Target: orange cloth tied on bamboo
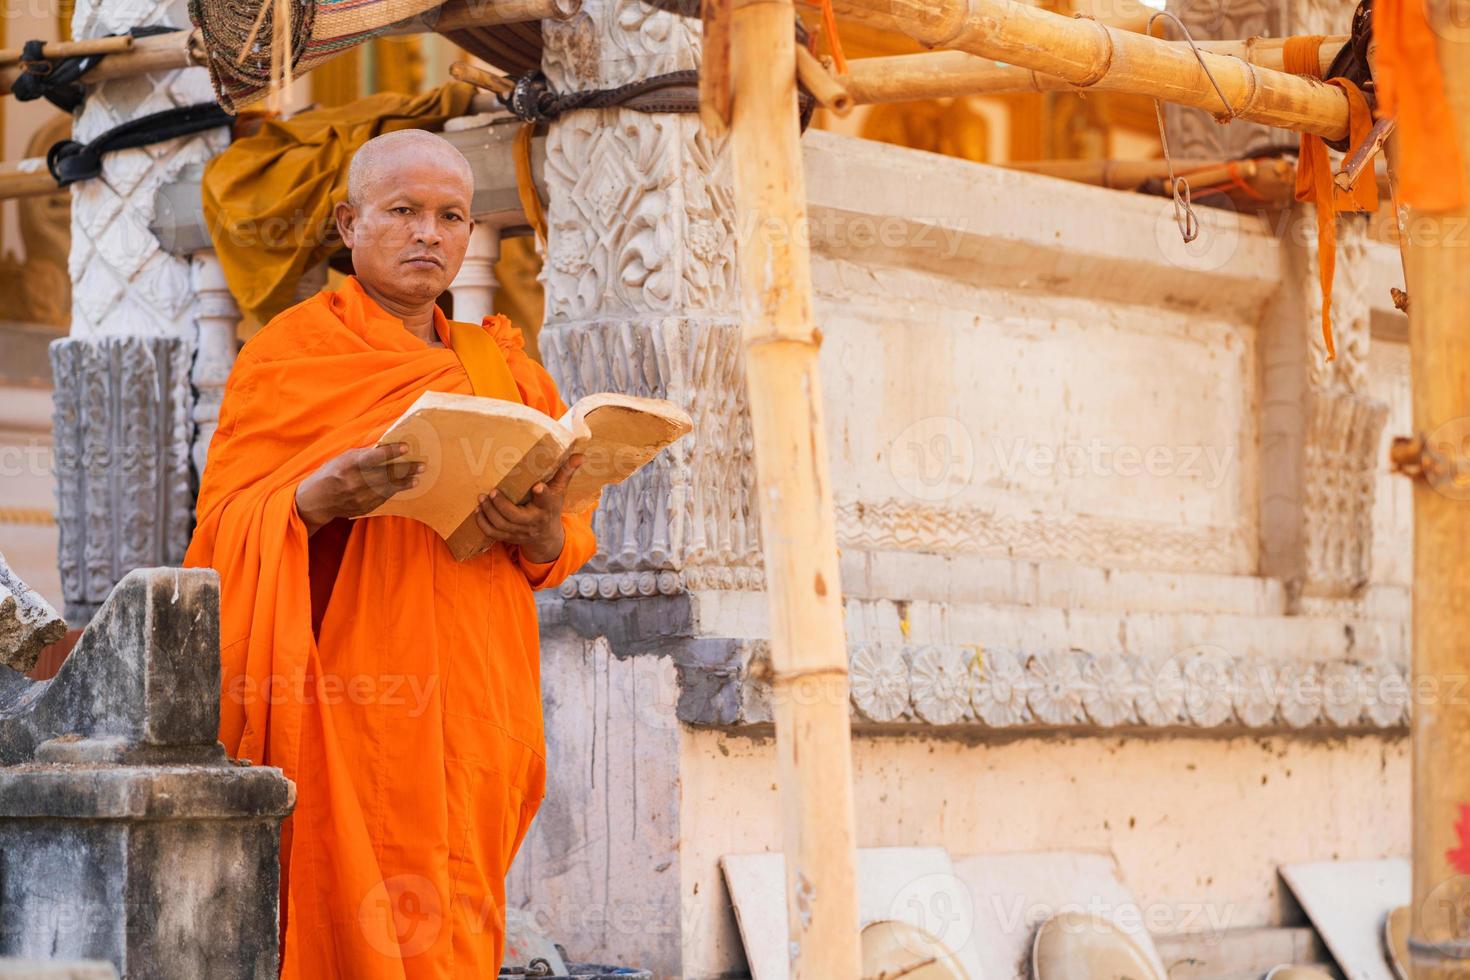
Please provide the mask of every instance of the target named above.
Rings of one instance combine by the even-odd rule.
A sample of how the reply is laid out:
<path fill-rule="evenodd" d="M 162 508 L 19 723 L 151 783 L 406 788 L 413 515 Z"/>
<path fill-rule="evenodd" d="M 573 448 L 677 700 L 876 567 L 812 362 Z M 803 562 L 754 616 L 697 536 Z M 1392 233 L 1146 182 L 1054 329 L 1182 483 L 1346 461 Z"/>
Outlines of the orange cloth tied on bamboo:
<path fill-rule="evenodd" d="M 1378 191 L 1373 167 L 1366 167 L 1348 191 L 1336 187 L 1325 141 L 1319 136 L 1303 132 L 1300 141 L 1295 200 L 1314 204 L 1318 236 L 1318 261 L 1322 314 L 1322 332 L 1329 362 L 1336 357 L 1331 322 L 1331 297 L 1335 268 L 1336 236 L 1336 214 L 1346 211 L 1377 211 Z M 1321 78 L 1319 54 L 1323 36 L 1302 36 L 1287 39 L 1283 51 L 1284 67 L 1289 73 Z M 1334 78 L 1326 82 L 1343 90 L 1349 103 L 1349 146 L 1355 148 L 1363 143 L 1372 127 L 1372 115 L 1363 92 L 1347 78 Z"/>
<path fill-rule="evenodd" d="M 435 330 L 448 347 L 431 347 L 410 333 L 349 277 L 339 289 L 321 293 L 279 315 L 245 345 L 229 379 L 198 498 L 198 525 L 184 565 L 215 568 L 221 577 L 220 636 L 223 666 L 220 739 L 231 756 L 280 767 L 297 785 L 297 806 L 282 831 L 283 976 L 287 980 L 438 980 L 495 977 L 503 949 L 506 872 L 543 795 L 545 770 L 534 589 L 556 586 L 592 555 L 596 544 L 586 515 L 564 515 L 565 548 L 553 563 L 531 563 L 513 547 L 499 546 L 459 563 L 431 528 L 410 519 L 386 516 L 332 522 L 309 538 L 294 503 L 297 485 L 326 461 L 351 448 L 368 446 L 425 390 L 502 395 L 556 417 L 566 410 L 551 379 L 522 349 L 520 333 L 501 316 L 478 325 L 452 324 L 436 312 Z M 313 629 L 313 592 L 322 605 Z"/>
<path fill-rule="evenodd" d="M 1399 203 L 1425 211 L 1447 211 L 1464 207 L 1468 201 L 1464 162 L 1460 152 L 1455 116 L 1447 99 L 1435 36 L 1426 18 L 1422 0 L 1375 0 L 1372 13 L 1375 48 L 1373 70 L 1379 117 L 1396 119 L 1394 137 L 1400 149 L 1394 173 Z"/>
<path fill-rule="evenodd" d="M 438 130 L 446 120 L 467 113 L 475 91 L 472 85 L 454 82 L 415 96 L 383 92 L 342 106 L 309 110 L 285 120 L 267 119 L 256 134 L 237 140 L 205 165 L 201 189 L 204 216 L 231 292 L 245 313 L 261 324 L 292 304 L 301 274 L 324 261 L 339 246 L 332 222 L 333 207 L 346 198 L 348 162 L 357 149 L 376 135 L 411 128 Z"/>

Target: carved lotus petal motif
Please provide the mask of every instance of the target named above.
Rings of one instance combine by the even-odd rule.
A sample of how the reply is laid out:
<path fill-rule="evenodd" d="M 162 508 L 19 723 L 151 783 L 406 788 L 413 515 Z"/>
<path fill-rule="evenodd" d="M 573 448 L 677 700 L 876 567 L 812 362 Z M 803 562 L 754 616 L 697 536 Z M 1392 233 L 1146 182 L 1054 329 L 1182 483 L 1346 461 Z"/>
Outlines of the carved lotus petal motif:
<path fill-rule="evenodd" d="M 1190 653 L 1184 661 L 1183 673 L 1185 684 L 1185 708 L 1188 718 L 1200 727 L 1216 727 L 1225 723 L 1231 716 L 1233 705 L 1231 694 L 1233 660 L 1226 651 L 1217 647 L 1200 647 Z"/>
<path fill-rule="evenodd" d="M 874 722 L 887 722 L 900 718 L 908 710 L 910 688 L 908 668 L 898 650 L 887 646 L 873 644 L 858 646 L 852 654 L 850 664 L 850 696 L 853 704 L 862 717 Z"/>
<path fill-rule="evenodd" d="M 1254 728 L 1266 727 L 1276 719 L 1280 686 L 1279 671 L 1275 664 L 1263 659 L 1250 657 L 1237 660 L 1234 666 L 1231 695 L 1236 715 L 1244 725 Z"/>
<path fill-rule="evenodd" d="M 1140 683 L 1135 698 L 1139 719 L 1146 725 L 1160 727 L 1181 724 L 1184 719 L 1186 685 L 1181 667 L 1177 657 L 1165 660 L 1140 662 L 1136 668 Z"/>
<path fill-rule="evenodd" d="M 1322 714 L 1333 724 L 1342 727 L 1356 725 L 1362 716 L 1367 703 L 1367 696 L 1362 669 L 1359 665 L 1344 661 L 1335 661 L 1324 665 L 1321 669 L 1322 697 Z"/>
<path fill-rule="evenodd" d="M 1382 728 L 1397 727 L 1405 722 L 1410 702 L 1408 683 L 1403 671 L 1396 665 L 1389 663 L 1370 664 L 1362 667 L 1365 696 L 1365 715 L 1374 726 Z"/>
<path fill-rule="evenodd" d="M 970 696 L 975 713 L 983 723 L 992 727 L 1009 727 L 1028 722 L 1031 716 L 1027 698 L 1029 683 L 1026 672 L 1017 656 L 1009 651 L 987 650 L 979 654 Z"/>
<path fill-rule="evenodd" d="M 1281 681 L 1280 713 L 1283 720 L 1291 727 L 1304 728 L 1317 722 L 1321 714 L 1323 695 L 1320 673 L 1317 664 L 1289 663 L 1282 666 Z"/>
<path fill-rule="evenodd" d="M 969 702 L 969 688 L 972 678 L 967 651 L 951 647 L 925 646 L 917 649 L 913 654 L 910 669 L 910 690 L 915 712 L 928 723 L 939 725 L 949 725 L 960 721 L 965 717 Z"/>
<path fill-rule="evenodd" d="M 1083 716 L 1081 673 L 1076 656 L 1069 651 L 1034 654 L 1027 659 L 1026 669 L 1029 680 L 1028 702 L 1037 719 L 1050 725 L 1068 725 L 1080 722 Z"/>
<path fill-rule="evenodd" d="M 1097 725 L 1108 727 L 1130 724 L 1136 720 L 1135 699 L 1137 685 L 1132 662 L 1122 655 L 1103 655 L 1084 659 L 1082 670 L 1082 703 L 1088 717 Z"/>

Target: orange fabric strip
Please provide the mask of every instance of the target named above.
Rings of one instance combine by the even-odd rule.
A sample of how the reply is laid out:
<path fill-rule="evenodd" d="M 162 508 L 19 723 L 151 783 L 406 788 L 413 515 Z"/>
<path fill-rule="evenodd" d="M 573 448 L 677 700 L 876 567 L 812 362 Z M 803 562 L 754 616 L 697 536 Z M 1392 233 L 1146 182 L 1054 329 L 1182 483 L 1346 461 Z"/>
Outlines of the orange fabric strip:
<path fill-rule="evenodd" d="M 1347 192 L 1336 187 L 1326 145 L 1319 136 L 1303 133 L 1300 140 L 1295 200 L 1314 204 L 1317 225 L 1319 280 L 1322 312 L 1322 332 L 1328 360 L 1335 360 L 1335 346 L 1331 323 L 1331 293 L 1335 273 L 1336 213 L 1343 211 L 1376 211 L 1378 206 L 1377 182 L 1372 168 L 1366 168 L 1357 181 Z M 1288 38 L 1283 49 L 1284 68 L 1290 73 L 1321 78 L 1319 50 L 1324 38 L 1319 35 Z M 1343 77 L 1327 81 L 1342 89 L 1348 97 L 1350 111 L 1349 144 L 1355 148 L 1366 139 L 1372 126 L 1372 115 L 1365 96 L 1353 83 Z"/>
<path fill-rule="evenodd" d="M 1427 211 L 1445 211 L 1464 207 L 1468 200 L 1464 164 L 1457 141 L 1455 119 L 1446 98 L 1436 39 L 1427 21 L 1421 0 L 1376 0 L 1373 7 L 1373 32 L 1375 44 L 1374 77 L 1380 118 L 1396 117 L 1395 138 L 1401 148 L 1395 174 L 1400 198 L 1405 205 Z"/>
<path fill-rule="evenodd" d="M 846 74 L 848 69 L 837 28 L 835 13 L 832 4 L 832 0 L 820 0 L 824 27 L 827 32 L 835 69 L 838 74 Z"/>

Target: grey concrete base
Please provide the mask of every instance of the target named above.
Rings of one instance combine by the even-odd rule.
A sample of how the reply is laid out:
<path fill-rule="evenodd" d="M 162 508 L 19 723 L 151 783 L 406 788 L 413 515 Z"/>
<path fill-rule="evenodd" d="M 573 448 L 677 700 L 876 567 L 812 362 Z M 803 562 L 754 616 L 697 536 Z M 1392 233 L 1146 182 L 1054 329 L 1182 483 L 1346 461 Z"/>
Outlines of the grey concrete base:
<path fill-rule="evenodd" d="M 30 959 L 18 959 L 0 958 L 0 980 L 117 980 L 117 971 L 109 961 L 45 961 Z"/>

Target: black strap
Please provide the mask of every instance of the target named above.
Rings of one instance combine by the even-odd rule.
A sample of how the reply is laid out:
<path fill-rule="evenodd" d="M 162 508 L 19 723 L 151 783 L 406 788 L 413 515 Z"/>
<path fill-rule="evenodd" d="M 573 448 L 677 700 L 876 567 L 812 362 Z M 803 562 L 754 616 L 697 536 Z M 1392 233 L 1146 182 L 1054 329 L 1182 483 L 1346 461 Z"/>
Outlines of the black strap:
<path fill-rule="evenodd" d="M 21 62 L 23 69 L 12 84 L 12 93 L 19 101 L 29 101 L 43 97 L 65 112 L 74 112 L 81 104 L 86 96 L 82 78 L 106 56 L 102 54 L 46 59 L 43 54 L 45 40 L 29 40 L 23 45 Z M 134 28 L 127 33 L 136 38 L 172 32 L 177 28 L 160 25 Z"/>
<path fill-rule="evenodd" d="M 512 93 L 500 99 L 514 115 L 528 122 L 547 123 L 566 112 L 581 109 L 620 107 L 648 113 L 693 113 L 699 111 L 699 80 L 697 70 L 681 70 L 660 75 L 614 88 L 560 93 L 552 91 L 545 74 L 538 70 L 517 77 Z M 805 129 L 815 108 L 815 100 L 803 89 L 799 89 L 798 96 L 801 129 Z"/>
<path fill-rule="evenodd" d="M 139 147 L 214 128 L 231 125 L 235 119 L 216 103 L 211 102 L 166 110 L 131 120 L 103 133 L 87 144 L 72 140 L 64 140 L 53 145 L 47 153 L 47 166 L 60 187 L 101 175 L 102 155 L 117 150 Z"/>

